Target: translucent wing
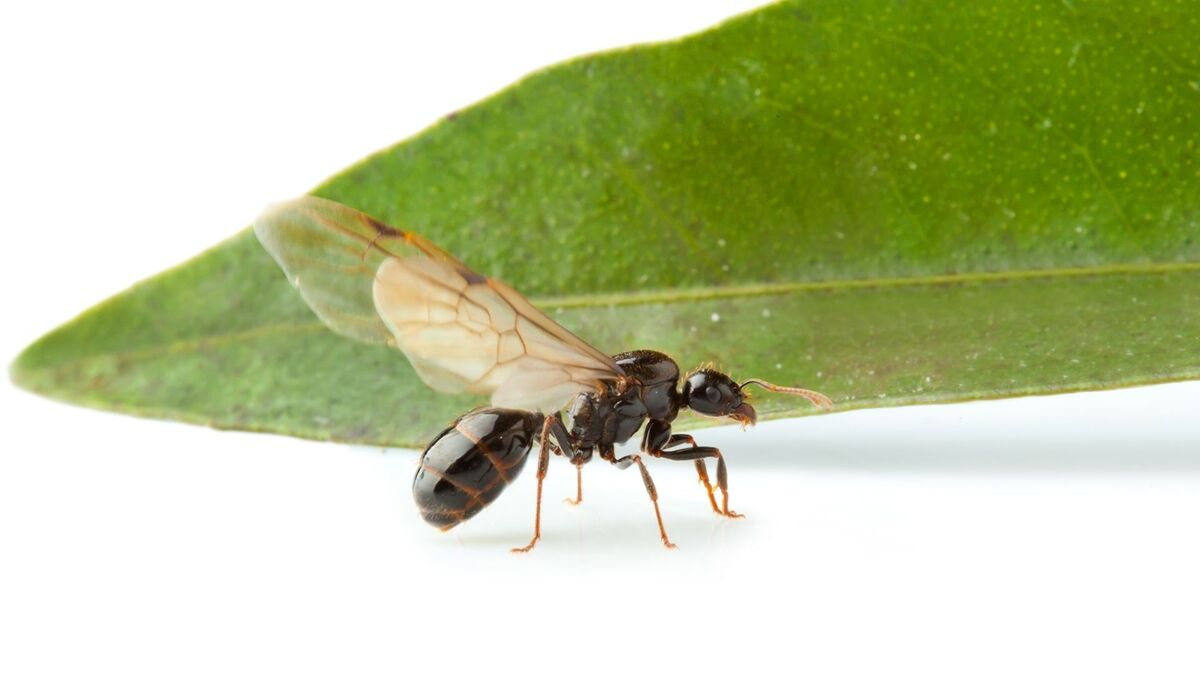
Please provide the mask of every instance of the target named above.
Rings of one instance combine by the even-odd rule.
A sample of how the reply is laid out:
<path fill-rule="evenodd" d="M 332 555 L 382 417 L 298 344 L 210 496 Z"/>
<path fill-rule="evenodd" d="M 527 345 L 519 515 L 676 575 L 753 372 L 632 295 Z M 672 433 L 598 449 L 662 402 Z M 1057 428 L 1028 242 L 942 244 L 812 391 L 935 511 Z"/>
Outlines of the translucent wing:
<path fill-rule="evenodd" d="M 406 355 L 423 381 L 438 391 L 488 393 L 494 405 L 548 411 L 558 409 L 574 395 L 624 375 L 612 359 L 553 321 L 506 284 L 473 272 L 457 259 L 419 236 L 387 226 L 358 211 L 332 201 L 308 196 L 271 207 L 254 225 L 256 235 L 320 319 L 334 331 L 361 341 L 394 345 Z"/>

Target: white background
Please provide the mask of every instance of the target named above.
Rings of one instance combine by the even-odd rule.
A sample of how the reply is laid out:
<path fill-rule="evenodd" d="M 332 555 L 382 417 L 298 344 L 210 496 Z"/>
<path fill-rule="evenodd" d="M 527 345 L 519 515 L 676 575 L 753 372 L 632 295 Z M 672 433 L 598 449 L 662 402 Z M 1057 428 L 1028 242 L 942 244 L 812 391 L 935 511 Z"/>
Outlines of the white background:
<path fill-rule="evenodd" d="M 507 553 L 530 534 L 534 483 L 531 472 L 479 518 L 445 536 L 422 524 L 408 494 L 416 453 L 337 446 L 121 417 L 44 401 L 5 384 L 0 389 L 0 672 L 440 672 L 647 671 L 972 672 L 1196 672 L 1198 652 L 1200 461 L 1196 384 L 958 405 L 855 412 L 700 435 L 728 452 L 735 507 L 749 519 L 728 523 L 712 516 L 689 465 L 652 464 L 675 551 L 662 550 L 637 472 L 589 465 L 582 508 L 559 503 L 574 488 L 571 468 L 555 462 L 547 486 L 544 542 L 529 556 Z M 2 265 L 5 316 L 0 353 L 5 358 L 78 311 L 208 247 L 250 222 L 264 204 L 303 193 L 333 172 L 544 65 L 588 51 L 687 34 L 757 2 L 642 2 L 435 4 L 420 7 L 207 5 L 193 10 L 124 3 L 32 3 L 6 9 L 0 25 L 0 189 L 4 190 Z"/>

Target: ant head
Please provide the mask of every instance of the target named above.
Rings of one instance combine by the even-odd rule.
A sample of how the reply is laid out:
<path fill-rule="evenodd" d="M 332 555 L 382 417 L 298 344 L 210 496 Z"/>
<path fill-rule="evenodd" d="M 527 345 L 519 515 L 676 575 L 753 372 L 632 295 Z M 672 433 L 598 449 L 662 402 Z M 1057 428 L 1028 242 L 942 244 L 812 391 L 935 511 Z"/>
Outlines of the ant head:
<path fill-rule="evenodd" d="M 832 401 L 822 393 L 800 388 L 779 386 L 756 378 L 749 379 L 739 385 L 725 374 L 710 368 L 703 368 L 692 373 L 684 384 L 682 395 L 684 405 L 701 414 L 714 417 L 732 417 L 744 426 L 756 423 L 756 412 L 746 401 L 748 393 L 743 390 L 750 385 L 755 385 L 772 392 L 800 396 L 817 406 L 826 410 L 832 410 Z"/>
<path fill-rule="evenodd" d="M 707 368 L 694 371 L 684 383 L 682 394 L 684 404 L 696 412 L 710 417 L 730 417 L 745 425 L 753 425 L 756 420 L 756 414 L 753 408 L 746 402 L 740 386 L 724 373 Z"/>

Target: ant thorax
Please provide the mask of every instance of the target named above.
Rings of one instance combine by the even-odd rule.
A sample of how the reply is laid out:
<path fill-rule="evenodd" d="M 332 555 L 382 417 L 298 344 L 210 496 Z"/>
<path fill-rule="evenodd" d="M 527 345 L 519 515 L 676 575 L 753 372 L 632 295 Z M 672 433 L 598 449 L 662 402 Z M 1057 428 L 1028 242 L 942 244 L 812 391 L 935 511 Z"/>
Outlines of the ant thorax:
<path fill-rule="evenodd" d="M 602 392 L 592 392 L 581 394 L 574 400 L 567 413 L 571 438 L 579 447 L 586 448 L 624 443 L 636 433 L 648 416 L 646 407 L 641 398 L 642 387 L 631 377 L 625 384 L 623 391 L 619 391 L 615 383 Z"/>

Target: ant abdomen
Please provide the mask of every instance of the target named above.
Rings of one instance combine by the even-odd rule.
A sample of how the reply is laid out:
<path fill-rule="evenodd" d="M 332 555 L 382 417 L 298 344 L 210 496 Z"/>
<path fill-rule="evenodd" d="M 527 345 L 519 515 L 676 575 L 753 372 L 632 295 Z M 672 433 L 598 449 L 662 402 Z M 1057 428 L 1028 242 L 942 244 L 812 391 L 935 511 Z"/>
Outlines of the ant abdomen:
<path fill-rule="evenodd" d="M 413 483 L 413 494 L 422 516 L 428 523 L 443 530 L 447 530 L 470 518 L 496 499 L 508 484 L 517 477 L 524 465 L 542 424 L 542 415 L 525 411 L 499 408 L 483 408 L 466 414 L 438 435 L 423 452 Z"/>

